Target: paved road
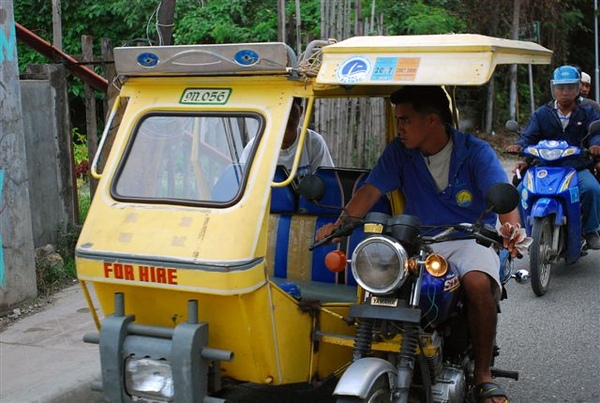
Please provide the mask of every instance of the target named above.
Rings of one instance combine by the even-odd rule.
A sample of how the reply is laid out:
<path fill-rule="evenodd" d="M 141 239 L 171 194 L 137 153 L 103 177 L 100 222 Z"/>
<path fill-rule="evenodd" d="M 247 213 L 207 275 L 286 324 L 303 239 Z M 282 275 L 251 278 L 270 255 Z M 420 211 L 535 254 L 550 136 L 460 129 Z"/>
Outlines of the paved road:
<path fill-rule="evenodd" d="M 574 265 L 559 265 L 552 273 L 550 288 L 546 295 L 537 298 L 529 284 L 518 284 L 512 280 L 508 285 L 508 299 L 502 302 L 498 337 L 501 353 L 496 362 L 496 367 L 520 371 L 520 381 L 498 379 L 510 396 L 511 403 L 600 403 L 600 251 L 593 251 Z M 266 395 L 247 390 L 234 397 L 234 401 L 249 402 L 260 402 Z M 320 396 L 312 396 L 312 403 L 332 402 L 331 398 Z M 518 269 L 528 269 L 528 260 L 526 256 L 515 264 Z M 270 401 L 287 401 L 290 397 L 280 400 L 270 394 Z"/>
<path fill-rule="evenodd" d="M 600 401 L 600 251 L 593 251 L 573 265 L 560 264 L 552 273 L 549 291 L 542 297 L 536 297 L 529 285 L 520 285 L 512 281 L 508 287 L 509 298 L 502 303 L 499 327 L 498 342 L 501 347 L 501 355 L 497 361 L 497 366 L 520 371 L 520 381 L 501 380 L 512 398 L 511 402 L 544 402 L 596 403 Z M 527 268 L 529 262 L 526 257 L 517 262 L 517 268 Z"/>

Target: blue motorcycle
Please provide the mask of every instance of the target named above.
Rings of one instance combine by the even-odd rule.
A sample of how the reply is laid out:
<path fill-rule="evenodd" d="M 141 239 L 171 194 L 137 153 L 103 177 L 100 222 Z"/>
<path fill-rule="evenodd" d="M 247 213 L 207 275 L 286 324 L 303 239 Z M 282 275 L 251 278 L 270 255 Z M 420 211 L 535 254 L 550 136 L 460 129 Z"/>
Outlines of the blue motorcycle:
<path fill-rule="evenodd" d="M 582 234 L 582 215 L 578 185 L 578 170 L 591 166 L 592 162 L 589 157 L 586 149 L 570 145 L 566 141 L 542 140 L 537 144 L 526 147 L 522 153 L 530 162 L 530 166 L 526 172 L 519 187 L 521 198 L 520 211 L 527 233 L 533 240 L 529 252 L 531 286 L 536 296 L 542 296 L 548 291 L 552 267 L 563 259 L 567 264 L 574 263 L 582 256 L 586 254 L 586 244 Z M 590 127 L 590 133 L 600 128 L 600 122 L 594 122 Z M 511 122 L 506 124 L 509 130 L 515 130 L 516 122 Z"/>

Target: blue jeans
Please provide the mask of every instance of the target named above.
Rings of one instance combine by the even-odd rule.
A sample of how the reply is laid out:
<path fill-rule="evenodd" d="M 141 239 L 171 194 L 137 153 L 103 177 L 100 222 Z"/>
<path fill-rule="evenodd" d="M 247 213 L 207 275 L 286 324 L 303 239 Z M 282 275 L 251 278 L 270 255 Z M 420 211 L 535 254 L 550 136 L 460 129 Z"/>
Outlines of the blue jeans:
<path fill-rule="evenodd" d="M 580 193 L 581 204 L 581 208 L 583 216 L 583 233 L 585 234 L 600 230 L 600 184 L 593 174 L 587 169 L 578 172 L 578 185 Z"/>

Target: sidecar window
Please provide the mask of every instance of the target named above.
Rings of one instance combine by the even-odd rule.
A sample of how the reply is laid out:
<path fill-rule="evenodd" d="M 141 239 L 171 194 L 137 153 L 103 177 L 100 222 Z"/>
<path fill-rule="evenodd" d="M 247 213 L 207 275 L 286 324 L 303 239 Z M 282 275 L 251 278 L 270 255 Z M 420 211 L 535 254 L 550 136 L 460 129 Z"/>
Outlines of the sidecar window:
<path fill-rule="evenodd" d="M 240 160 L 244 147 L 250 139 L 258 135 L 264 127 L 262 116 L 254 114 L 160 114 L 154 113 L 144 117 L 136 126 L 118 169 L 111 191 L 112 196 L 117 200 L 129 201 L 130 200 L 176 204 L 210 204 L 230 202 L 237 196 L 244 185 L 246 172 Z"/>

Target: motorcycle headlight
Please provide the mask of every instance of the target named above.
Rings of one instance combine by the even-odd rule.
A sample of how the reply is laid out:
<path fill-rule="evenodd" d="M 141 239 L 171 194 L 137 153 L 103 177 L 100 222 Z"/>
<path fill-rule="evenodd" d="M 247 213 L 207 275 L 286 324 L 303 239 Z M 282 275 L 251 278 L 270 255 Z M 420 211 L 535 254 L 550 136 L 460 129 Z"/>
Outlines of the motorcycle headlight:
<path fill-rule="evenodd" d="M 353 253 L 351 263 L 352 272 L 357 282 L 361 287 L 370 292 L 376 294 L 386 294 L 400 287 L 404 282 L 408 275 L 408 263 L 407 254 L 402 245 L 389 238 L 381 236 L 373 236 L 358 244 Z"/>
<path fill-rule="evenodd" d="M 563 150 L 561 149 L 541 149 L 540 151 L 539 149 L 540 156 L 544 159 L 548 161 L 556 160 L 562 156 Z"/>
<path fill-rule="evenodd" d="M 125 382 L 127 393 L 138 398 L 150 399 L 150 401 L 165 402 L 169 402 L 173 401 L 174 394 L 172 370 L 168 361 L 145 358 L 130 357 L 126 359 L 125 368 Z"/>

